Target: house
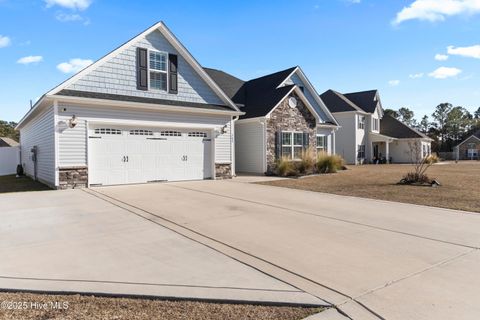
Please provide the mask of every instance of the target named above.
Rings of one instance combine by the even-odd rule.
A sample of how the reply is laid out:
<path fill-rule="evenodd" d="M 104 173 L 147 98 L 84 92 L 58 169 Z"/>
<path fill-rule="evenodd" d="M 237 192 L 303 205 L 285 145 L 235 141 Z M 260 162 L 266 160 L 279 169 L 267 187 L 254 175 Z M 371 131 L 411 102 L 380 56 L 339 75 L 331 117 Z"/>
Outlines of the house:
<path fill-rule="evenodd" d="M 274 172 L 276 160 L 283 156 L 295 160 L 300 159 L 303 151 L 307 149 L 313 150 L 315 154 L 319 152 L 335 153 L 335 131 L 339 128 L 336 120 L 320 99 L 318 94 L 300 67 L 297 66 L 258 78 L 247 81 L 241 80 L 223 71 L 212 69 L 205 69 L 210 76 L 223 90 L 239 108 L 244 113 L 235 124 L 235 133 L 236 137 L 235 148 L 235 165 L 237 171 L 252 173 L 266 174 Z"/>
<path fill-rule="evenodd" d="M 465 139 L 456 146 L 454 148 L 455 160 L 480 160 L 480 130 L 479 130 Z"/>
<path fill-rule="evenodd" d="M 328 90 L 321 94 L 321 99 L 332 113 L 341 127 L 336 134 L 336 152 L 342 156 L 348 164 L 356 164 L 384 162 L 408 163 L 421 157 L 425 157 L 431 153 L 431 139 L 422 133 L 406 125 L 400 121 L 384 113 L 378 90 L 373 90 L 343 94 L 333 90 Z"/>
<path fill-rule="evenodd" d="M 16 141 L 10 138 L 6 137 L 0 137 L 0 147 L 15 147 L 19 145 L 20 144 Z"/>
<path fill-rule="evenodd" d="M 27 175 L 31 176 L 50 186 L 61 189 L 75 187 L 168 181 L 229 178 L 235 174 L 234 159 L 234 123 L 243 113 L 213 80 L 164 23 L 159 22 L 128 41 L 102 58 L 43 95 L 20 121 L 17 127 L 21 136 L 21 162 Z"/>

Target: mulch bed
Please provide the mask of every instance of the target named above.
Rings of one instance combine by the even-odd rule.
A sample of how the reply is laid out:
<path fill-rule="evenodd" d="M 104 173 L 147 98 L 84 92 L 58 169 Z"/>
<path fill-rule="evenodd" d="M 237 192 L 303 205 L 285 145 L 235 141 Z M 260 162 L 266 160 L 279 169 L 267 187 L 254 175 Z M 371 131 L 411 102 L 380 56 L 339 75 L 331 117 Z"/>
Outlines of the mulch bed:
<path fill-rule="evenodd" d="M 298 320 L 322 311 L 318 308 L 281 307 L 208 303 L 202 302 L 154 300 L 142 299 L 101 297 L 75 295 L 49 295 L 26 293 L 0 293 L 0 319 L 7 320 L 13 319 L 32 320 L 60 319 L 64 320 L 95 319 L 101 320 L 126 319 L 130 320 L 145 319 L 184 320 L 188 319 L 203 320 L 234 320 L 247 319 L 278 320 Z"/>

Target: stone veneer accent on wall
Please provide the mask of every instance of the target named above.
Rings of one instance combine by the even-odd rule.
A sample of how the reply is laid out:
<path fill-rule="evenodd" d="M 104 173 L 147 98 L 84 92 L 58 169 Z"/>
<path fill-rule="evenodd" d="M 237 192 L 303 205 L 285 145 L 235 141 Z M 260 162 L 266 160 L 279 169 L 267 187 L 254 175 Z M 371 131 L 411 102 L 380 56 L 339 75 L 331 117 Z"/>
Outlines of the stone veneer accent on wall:
<path fill-rule="evenodd" d="M 222 164 L 216 163 L 215 165 L 216 175 L 216 179 L 231 179 L 232 177 L 232 171 L 231 164 Z"/>
<path fill-rule="evenodd" d="M 267 133 L 266 157 L 267 159 L 267 173 L 272 173 L 274 169 L 276 158 L 276 133 L 279 131 L 288 131 L 309 132 L 309 146 L 316 150 L 316 121 L 313 115 L 296 94 L 292 93 L 291 95 L 285 98 L 277 108 L 272 113 L 267 121 L 267 125 L 266 129 Z M 288 103 L 288 99 L 292 96 L 297 99 L 297 108 L 291 108 Z"/>
<path fill-rule="evenodd" d="M 65 167 L 59 169 L 59 189 L 66 189 L 83 188 L 87 187 L 88 181 L 88 171 L 87 167 Z"/>

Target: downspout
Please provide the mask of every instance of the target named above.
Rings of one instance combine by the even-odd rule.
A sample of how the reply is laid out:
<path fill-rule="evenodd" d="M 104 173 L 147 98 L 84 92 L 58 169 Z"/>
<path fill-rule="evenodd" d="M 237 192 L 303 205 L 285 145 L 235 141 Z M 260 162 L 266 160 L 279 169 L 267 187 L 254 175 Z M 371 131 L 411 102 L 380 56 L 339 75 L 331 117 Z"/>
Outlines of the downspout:
<path fill-rule="evenodd" d="M 231 165 L 232 177 L 236 177 L 236 170 L 235 165 L 236 161 L 235 156 L 235 123 L 239 118 L 239 116 L 233 116 L 231 122 L 231 144 L 230 142 L 231 150 Z"/>

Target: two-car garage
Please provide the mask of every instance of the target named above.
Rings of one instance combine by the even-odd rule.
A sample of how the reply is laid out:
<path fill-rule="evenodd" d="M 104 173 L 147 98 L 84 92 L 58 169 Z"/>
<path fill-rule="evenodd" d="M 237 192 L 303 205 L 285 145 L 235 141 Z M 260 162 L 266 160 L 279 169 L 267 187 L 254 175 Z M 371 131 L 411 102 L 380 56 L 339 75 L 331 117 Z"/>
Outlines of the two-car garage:
<path fill-rule="evenodd" d="M 92 125 L 88 130 L 88 153 L 89 185 L 110 185 L 164 181 L 198 180 L 211 178 L 214 171 L 211 130 L 163 128 L 137 127 L 126 127 L 107 125 Z"/>

